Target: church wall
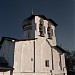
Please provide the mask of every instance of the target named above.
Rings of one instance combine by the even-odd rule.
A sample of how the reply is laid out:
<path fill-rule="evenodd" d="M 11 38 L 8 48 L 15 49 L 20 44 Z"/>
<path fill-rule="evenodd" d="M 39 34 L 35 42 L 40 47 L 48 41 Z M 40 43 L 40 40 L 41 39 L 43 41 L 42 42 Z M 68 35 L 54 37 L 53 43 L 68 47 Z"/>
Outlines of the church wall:
<path fill-rule="evenodd" d="M 62 53 L 61 58 L 62 70 L 64 70 L 65 66 L 64 61 L 65 63 L 64 53 L 63 55 Z"/>
<path fill-rule="evenodd" d="M 40 37 L 37 35 L 40 35 L 39 30 L 39 22 L 40 18 L 37 16 L 35 16 L 35 21 L 36 27 L 35 34 L 35 38 L 36 38 Z"/>
<path fill-rule="evenodd" d="M 39 43 L 42 41 L 40 41 L 37 39 L 36 38 L 35 45 L 35 71 L 37 72 L 41 72 L 41 44 L 43 43 Z"/>
<path fill-rule="evenodd" d="M 42 73 L 46 73 L 44 74 L 49 73 L 50 73 L 51 69 L 52 71 L 52 73 L 57 74 L 63 73 L 61 74 L 66 73 L 64 71 L 60 69 L 59 62 L 60 59 L 59 56 L 60 53 L 62 54 L 63 53 L 59 52 L 58 51 L 54 49 L 52 50 L 53 52 L 53 61 L 54 71 L 52 68 L 52 59 L 51 48 L 49 44 L 48 43 L 45 38 L 39 38 L 38 40 L 37 38 L 34 42 L 34 40 L 30 41 L 22 41 L 16 42 L 15 47 L 15 49 L 14 62 L 15 60 L 14 65 L 14 69 L 15 67 L 14 71 L 14 75 L 27 73 L 25 74 L 28 75 L 26 74 L 30 75 L 31 74 L 38 75 L 34 73 L 40 73 L 38 74 Z M 49 60 L 49 67 L 46 67 L 45 64 L 45 60 Z M 64 55 L 61 56 L 63 61 L 62 60 L 62 65 L 64 65 Z M 35 60 L 34 58 L 34 51 L 35 53 Z M 34 64 L 34 59 L 35 61 L 35 65 Z M 32 58 L 32 62 L 31 60 Z M 34 65 L 35 67 L 34 69 Z M 35 71 L 33 70 L 35 69 Z M 62 67 L 63 69 L 63 66 Z"/>
<path fill-rule="evenodd" d="M 13 69 L 14 67 L 14 72 L 20 72 L 21 68 L 21 56 L 22 44 L 21 42 L 15 42 L 15 46 L 14 53 L 14 65 Z"/>
<path fill-rule="evenodd" d="M 54 68 L 53 73 L 59 74 L 62 73 L 66 73 L 67 75 L 67 72 L 65 66 L 65 58 L 64 53 L 60 52 L 62 51 L 58 51 L 54 49 L 53 50 L 53 62 Z M 61 67 L 60 64 L 60 58 L 59 54 L 61 54 Z"/>
<path fill-rule="evenodd" d="M 52 23 L 51 26 L 52 30 L 53 28 L 53 35 L 51 40 L 50 41 L 50 42 L 52 46 L 56 46 L 56 40 L 55 31 L 55 27 Z"/>
<path fill-rule="evenodd" d="M 43 42 L 41 46 L 41 52 L 42 56 L 41 54 L 42 60 L 42 65 L 41 63 L 42 67 L 42 72 L 50 72 L 51 69 L 52 71 L 52 60 L 51 51 L 51 47 L 46 40 L 44 41 Z M 49 66 L 46 66 L 46 62 L 48 59 L 49 63 Z"/>
<path fill-rule="evenodd" d="M 56 52 L 58 51 L 54 49 L 52 50 L 53 52 L 53 58 L 54 70 L 60 70 L 59 62 L 60 60 L 59 56 L 59 52 Z M 57 61 L 57 59 L 58 59 L 58 60 Z"/>
<path fill-rule="evenodd" d="M 34 45 L 33 41 L 25 41 L 22 46 L 22 50 L 21 61 L 21 72 L 34 72 Z"/>
<path fill-rule="evenodd" d="M 52 68 L 51 64 L 52 65 L 51 57 L 52 59 L 51 54 L 51 49 L 45 38 L 40 38 L 35 41 L 36 45 L 35 49 L 36 47 L 36 55 L 35 53 L 36 58 L 35 61 L 36 59 L 35 65 L 36 63 L 36 72 L 50 72 L 50 71 Z M 46 67 L 45 64 L 46 60 L 49 60 L 49 67 Z"/>
<path fill-rule="evenodd" d="M 15 49 L 14 62 L 15 60 L 14 64 L 14 68 L 15 68 L 14 72 L 33 72 L 34 70 L 34 46 L 33 41 L 18 41 L 20 42 L 16 42 L 15 47 Z"/>
<path fill-rule="evenodd" d="M 63 53 L 61 58 L 62 62 L 62 67 L 63 69 L 62 70 L 67 74 L 66 66 L 65 62 L 66 64 L 65 59 L 65 54 Z"/>
<path fill-rule="evenodd" d="M 16 42 L 15 47 L 15 49 L 14 62 L 15 60 L 14 64 L 14 68 L 15 68 L 14 72 L 34 72 L 34 68 L 35 70 L 35 72 L 50 72 L 51 69 L 52 71 L 52 65 L 51 67 L 52 63 L 52 60 L 51 62 L 52 58 L 51 53 L 51 49 L 47 42 L 45 38 L 39 38 L 41 39 L 36 39 L 35 43 L 34 41 L 26 41 L 22 42 L 24 41 Z M 46 67 L 45 65 L 45 61 L 48 60 L 49 60 L 49 67 Z M 34 49 L 35 51 L 35 60 L 34 57 Z M 35 61 L 35 66 L 34 63 L 34 59 Z M 28 68 L 27 65 L 26 64 L 28 64 Z M 35 48 L 34 46 L 35 44 Z M 32 58 L 32 62 L 31 60 Z"/>

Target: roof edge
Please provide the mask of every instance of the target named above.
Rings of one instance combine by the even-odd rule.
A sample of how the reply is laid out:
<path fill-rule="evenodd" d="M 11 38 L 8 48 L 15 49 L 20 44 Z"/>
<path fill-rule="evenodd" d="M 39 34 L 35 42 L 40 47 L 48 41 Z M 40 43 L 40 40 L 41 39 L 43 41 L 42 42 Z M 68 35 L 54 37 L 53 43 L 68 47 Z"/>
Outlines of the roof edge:
<path fill-rule="evenodd" d="M 55 48 L 56 50 L 56 48 L 63 52 L 63 53 L 67 53 L 67 51 L 66 51 L 62 48 L 59 46 L 57 45 L 52 47 Z"/>
<path fill-rule="evenodd" d="M 2 37 L 0 43 L 0 48 L 1 48 L 4 41 L 5 40 L 6 40 L 10 41 L 15 40 L 15 41 L 19 39 L 17 39 L 9 37 Z"/>
<path fill-rule="evenodd" d="M 55 27 L 58 26 L 51 18 L 49 20 L 46 16 L 38 14 L 34 14 L 24 20 L 22 24 L 23 26 L 24 21 L 28 20 L 32 20 L 35 16 L 38 16 L 44 19 L 44 20 L 51 21 L 54 25 Z"/>

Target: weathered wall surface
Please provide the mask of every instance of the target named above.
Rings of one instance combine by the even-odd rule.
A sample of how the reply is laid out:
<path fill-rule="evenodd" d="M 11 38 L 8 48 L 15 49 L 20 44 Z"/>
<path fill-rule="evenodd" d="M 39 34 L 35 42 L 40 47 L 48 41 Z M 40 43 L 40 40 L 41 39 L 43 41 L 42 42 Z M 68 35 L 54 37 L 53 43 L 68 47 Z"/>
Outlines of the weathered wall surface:
<path fill-rule="evenodd" d="M 24 41 L 16 42 L 15 44 L 15 48 L 14 61 L 15 61 L 14 64 L 14 68 L 15 68 L 14 72 L 35 72 L 33 71 L 38 72 L 50 72 L 50 68 L 52 71 L 51 66 L 52 64 L 51 57 L 52 59 L 51 54 L 51 50 L 50 46 L 47 42 L 46 39 L 40 38 L 41 39 L 36 39 L 36 41 L 32 40 L 34 41 Z M 48 60 L 49 60 L 49 67 L 46 67 L 45 65 L 45 61 Z"/>
<path fill-rule="evenodd" d="M 53 49 L 53 65 L 54 65 L 54 70 L 53 71 L 54 73 L 56 73 L 56 74 L 66 73 L 67 74 L 67 71 L 65 67 L 66 65 L 65 65 L 65 56 L 64 53 L 62 53 L 62 51 L 57 50 Z M 61 57 L 60 57 L 61 54 Z M 60 60 L 60 59 L 62 59 Z M 61 62 L 60 62 L 61 61 Z"/>
<path fill-rule="evenodd" d="M 10 66 L 13 65 L 14 71 L 13 70 L 13 75 L 26 75 L 24 74 L 28 75 L 26 74 L 31 75 L 38 75 L 36 74 L 41 75 L 49 75 L 52 73 L 50 72 L 51 70 L 53 74 L 58 74 L 65 73 L 66 71 L 64 67 L 65 67 L 65 59 L 64 54 L 62 54 L 63 53 L 54 49 L 52 49 L 53 53 L 53 62 L 54 70 L 52 70 L 52 58 L 51 47 L 47 40 L 45 38 L 41 37 L 38 39 L 34 40 L 20 41 L 16 41 L 15 43 L 15 47 L 13 42 L 5 41 L 4 41 L 2 49 L 2 56 L 4 56 L 9 63 Z M 59 54 L 61 54 L 61 59 L 62 61 L 61 60 L 62 66 L 62 70 L 60 69 L 59 60 L 60 62 Z M 49 67 L 46 67 L 45 62 L 47 60 L 49 60 Z M 6 73 L 3 75 L 7 75 Z M 13 61 L 15 62 L 12 62 Z"/>
<path fill-rule="evenodd" d="M 59 74 L 60 73 L 64 73 L 63 68 L 65 67 L 65 63 L 64 54 L 62 54 L 63 53 L 56 51 L 58 50 L 53 49 L 53 62 L 54 70 L 52 70 L 52 60 L 51 47 L 47 41 L 46 40 L 46 39 L 41 37 L 41 38 L 35 40 L 23 41 L 19 41 L 15 43 L 15 47 L 14 62 L 15 60 L 14 65 L 14 69 L 15 67 L 14 73 L 18 73 L 21 72 L 21 73 L 25 72 L 29 73 L 34 72 L 41 73 L 39 72 L 50 73 L 50 71 L 51 69 L 54 74 L 56 73 Z M 59 54 L 61 54 L 61 64 L 63 65 L 62 67 L 62 71 L 59 64 L 60 59 Z M 46 67 L 45 65 L 45 61 L 48 60 L 49 60 L 49 67 Z"/>
<path fill-rule="evenodd" d="M 14 72 L 33 72 L 34 70 L 34 46 L 33 41 L 20 41 L 15 43 L 15 48 L 14 61 L 15 61 L 14 64 L 14 68 L 15 68 Z"/>
<path fill-rule="evenodd" d="M 40 38 L 36 40 L 35 43 L 36 44 L 35 47 L 36 51 L 35 53 L 35 57 L 36 63 L 35 61 L 36 67 L 36 72 L 50 72 L 51 66 L 51 49 L 45 38 Z M 45 65 L 45 61 L 48 60 L 49 60 L 49 67 L 46 67 Z"/>
<path fill-rule="evenodd" d="M 46 41 L 47 40 L 43 41 L 42 39 L 41 37 L 41 39 L 34 41 L 26 41 L 22 42 L 24 41 L 18 42 L 15 43 L 15 48 L 14 61 L 15 61 L 14 64 L 14 68 L 15 68 L 14 72 L 34 72 L 34 68 L 35 70 L 35 72 L 45 72 L 44 68 L 45 69 L 46 69 L 46 71 L 46 72 L 50 72 L 48 71 L 47 70 L 48 69 L 50 69 L 50 66 L 49 68 L 45 68 L 45 64 L 45 60 L 50 60 L 51 59 L 50 56 L 50 50 L 49 49 L 50 47 Z M 51 65 L 51 61 L 49 61 L 50 63 Z M 34 64 L 35 62 L 35 66 Z"/>

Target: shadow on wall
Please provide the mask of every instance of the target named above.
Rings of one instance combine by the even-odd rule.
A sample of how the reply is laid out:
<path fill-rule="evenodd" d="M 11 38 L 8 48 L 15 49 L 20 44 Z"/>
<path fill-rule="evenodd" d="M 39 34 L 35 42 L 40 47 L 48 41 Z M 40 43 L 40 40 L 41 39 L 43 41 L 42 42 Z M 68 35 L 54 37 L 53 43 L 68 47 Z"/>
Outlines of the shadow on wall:
<path fill-rule="evenodd" d="M 4 37 L 3 36 L 0 42 L 0 72 L 4 72 L 2 73 L 9 72 L 10 70 L 10 75 L 14 75 L 13 74 L 14 67 L 13 69 L 14 63 L 14 54 L 15 42 L 12 41 L 12 38 Z"/>

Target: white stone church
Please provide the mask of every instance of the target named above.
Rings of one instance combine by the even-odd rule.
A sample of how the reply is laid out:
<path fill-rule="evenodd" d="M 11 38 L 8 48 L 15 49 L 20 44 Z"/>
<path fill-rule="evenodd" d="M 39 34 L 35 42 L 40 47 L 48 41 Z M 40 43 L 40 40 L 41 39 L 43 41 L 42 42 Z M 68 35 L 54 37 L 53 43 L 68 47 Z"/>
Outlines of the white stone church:
<path fill-rule="evenodd" d="M 1 41 L 0 42 L 0 75 L 67 75 L 67 72 L 65 62 L 65 55 L 66 51 L 64 50 L 56 44 L 55 27 L 56 29 L 57 24 L 51 19 L 46 18 L 44 15 L 38 15 L 34 14 L 32 15 L 23 21 L 22 25 L 24 33 L 24 38 L 22 39 L 18 39 L 7 37 L 2 37 Z"/>

